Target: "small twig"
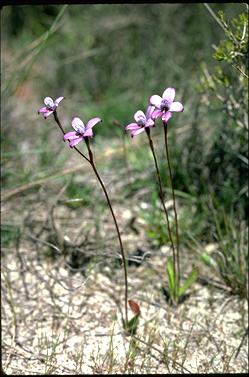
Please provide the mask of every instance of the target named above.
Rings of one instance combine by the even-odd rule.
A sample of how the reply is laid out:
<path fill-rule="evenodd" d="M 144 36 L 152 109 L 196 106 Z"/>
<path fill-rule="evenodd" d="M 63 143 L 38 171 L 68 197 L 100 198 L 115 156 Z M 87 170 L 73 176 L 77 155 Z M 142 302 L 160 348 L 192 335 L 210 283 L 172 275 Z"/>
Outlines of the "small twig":
<path fill-rule="evenodd" d="M 242 75 L 248 79 L 249 79 L 249 76 L 243 71 L 242 71 L 240 67 L 233 64 L 232 63 L 232 67 L 238 70 Z"/>
<path fill-rule="evenodd" d="M 235 359 L 237 358 L 244 342 L 244 341 L 249 334 L 249 327 L 246 328 L 248 329 L 246 329 L 241 341 L 239 346 L 237 350 L 235 355 Z"/>
<path fill-rule="evenodd" d="M 9 299 L 8 302 L 10 306 L 11 311 L 13 316 L 13 327 L 14 329 L 12 337 L 12 347 L 15 348 L 15 346 L 17 339 L 18 335 L 17 322 L 17 317 L 15 308 L 14 301 L 12 293 L 12 289 L 10 283 L 9 278 L 7 274 L 3 273 L 3 276 L 6 283 L 7 289 L 9 295 Z M 8 365 L 10 361 L 11 355 L 11 353 L 10 353 L 7 360 L 6 365 Z"/>
<path fill-rule="evenodd" d="M 23 260 L 20 251 L 20 245 L 21 231 L 19 227 L 18 230 L 18 234 L 16 242 L 16 252 L 17 258 L 19 261 L 21 269 L 20 271 L 21 277 L 23 283 L 26 299 L 29 299 L 29 294 L 27 284 L 25 278 L 25 270 Z"/>
<path fill-rule="evenodd" d="M 223 24 L 222 23 L 213 11 L 210 6 L 206 3 L 203 4 L 214 19 L 217 23 L 223 30 L 226 34 L 227 31 Z"/>
<path fill-rule="evenodd" d="M 45 244 L 45 245 L 49 246 L 55 250 L 60 254 L 58 255 L 62 255 L 62 250 L 53 244 L 47 241 L 35 237 L 30 234 L 28 234 L 28 237 L 32 239 L 33 241 Z"/>
<path fill-rule="evenodd" d="M 136 340 L 150 347 L 147 349 L 152 349 L 159 353 L 164 357 L 162 358 L 166 358 L 182 369 L 180 370 L 183 370 L 190 374 L 192 373 L 186 368 L 182 365 L 171 358 L 159 349 L 156 347 L 150 344 L 149 344 L 143 340 L 134 335 L 132 337 Z"/>

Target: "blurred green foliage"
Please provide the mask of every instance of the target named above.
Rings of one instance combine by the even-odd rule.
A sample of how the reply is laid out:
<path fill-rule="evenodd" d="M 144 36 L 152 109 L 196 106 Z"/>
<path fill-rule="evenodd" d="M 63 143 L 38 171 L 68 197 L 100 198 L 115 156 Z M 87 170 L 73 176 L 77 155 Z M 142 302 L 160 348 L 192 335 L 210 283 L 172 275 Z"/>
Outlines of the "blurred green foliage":
<path fill-rule="evenodd" d="M 218 19 L 223 27 L 226 39 L 222 39 L 216 50 L 214 57 L 216 60 L 225 62 L 215 67 L 214 73 L 210 74 L 206 66 L 203 67 L 203 74 L 201 81 L 202 98 L 206 100 L 211 111 L 218 113 L 218 108 L 222 117 L 216 125 L 217 129 L 212 138 L 212 144 L 206 156 L 204 163 L 207 167 L 204 180 L 209 189 L 213 190 L 228 212 L 232 205 L 236 212 L 236 208 L 245 208 L 244 216 L 247 216 L 248 206 L 248 14 L 244 12 L 234 17 L 229 21 L 225 20 L 224 12 L 218 12 Z"/>
<path fill-rule="evenodd" d="M 36 61 L 30 73 L 41 99 L 49 92 L 51 96 L 65 95 L 72 104 L 71 109 L 87 117 L 102 112 L 107 127 L 101 127 L 99 133 L 111 135 L 116 129 L 110 126 L 114 116 L 124 125 L 131 119 L 137 108 L 145 108 L 150 94 L 161 93 L 167 85 L 175 86 L 179 97 L 191 98 L 194 94 L 193 86 L 198 80 L 196 69 L 202 61 L 210 61 L 211 45 L 216 33 L 201 4 L 108 4 L 85 5 L 69 5 L 52 30 L 45 46 L 39 51 L 39 37 L 45 37 L 63 6 L 51 5 L 27 6 L 11 6 L 3 9 L 3 39 L 8 50 L 20 52 L 36 42 L 38 43 L 37 49 L 30 49 L 30 60 L 35 55 Z M 3 67 L 7 75 L 9 62 L 3 59 Z"/>
<path fill-rule="evenodd" d="M 247 12 L 243 12 L 237 17 L 232 18 L 228 23 L 225 18 L 224 12 L 220 11 L 219 10 L 218 15 L 219 19 L 225 31 L 226 39 L 221 41 L 213 57 L 219 61 L 223 60 L 229 63 L 239 67 L 241 66 L 245 71 L 243 71 L 246 75 L 246 70 L 248 74 L 248 16 Z"/>
<path fill-rule="evenodd" d="M 215 198 L 209 200 L 209 205 L 211 216 L 213 223 L 212 235 L 214 242 L 217 242 L 217 250 L 208 257 L 208 263 L 213 270 L 221 277 L 223 281 L 231 290 L 232 294 L 238 294 L 242 297 L 246 298 L 248 295 L 248 232 L 245 221 L 238 221 L 234 213 L 228 215 L 221 206 L 217 203 Z"/>
<path fill-rule="evenodd" d="M 17 242 L 17 240 L 20 235 L 20 231 L 19 226 L 14 224 L 8 223 L 2 223 L 1 226 L 1 243 L 2 247 L 8 247 L 12 244 Z"/>
<path fill-rule="evenodd" d="M 70 185 L 68 185 L 66 190 L 69 200 L 64 202 L 66 205 L 72 208 L 76 208 L 80 206 L 92 205 L 94 202 L 95 206 L 97 204 L 96 200 L 98 200 L 92 196 L 92 187 L 89 185 L 84 184 L 84 185 L 77 183 L 72 179 Z"/>
<path fill-rule="evenodd" d="M 166 230 L 165 216 L 160 205 L 158 201 L 158 192 L 154 190 L 151 196 L 151 201 L 150 199 L 151 208 L 141 209 L 140 213 L 141 213 L 142 218 L 146 221 L 147 225 L 147 232 L 148 236 L 157 246 L 161 246 L 169 243 L 170 239 L 167 231 Z"/>

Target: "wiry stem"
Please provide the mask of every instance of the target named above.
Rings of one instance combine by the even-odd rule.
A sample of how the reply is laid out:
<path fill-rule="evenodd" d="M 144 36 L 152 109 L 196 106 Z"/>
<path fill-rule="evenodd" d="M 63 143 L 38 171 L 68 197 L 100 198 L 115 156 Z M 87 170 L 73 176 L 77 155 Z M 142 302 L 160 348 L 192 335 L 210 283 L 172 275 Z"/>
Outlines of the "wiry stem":
<path fill-rule="evenodd" d="M 99 175 L 94 162 L 93 155 L 92 150 L 91 152 L 90 146 L 89 139 L 85 137 L 85 141 L 88 149 L 90 161 L 90 163 L 101 186 L 103 190 L 110 210 L 113 218 L 117 233 L 119 241 L 121 254 L 123 265 L 124 270 L 125 290 L 125 320 L 127 324 L 128 318 L 128 308 L 127 304 L 128 300 L 128 286 L 127 269 L 125 255 L 120 233 L 116 218 L 109 198 L 107 191 L 103 182 Z"/>
<path fill-rule="evenodd" d="M 177 278 L 177 286 L 179 290 L 180 284 L 180 275 L 179 246 L 179 238 L 178 223 L 176 207 L 176 203 L 174 190 L 173 183 L 173 179 L 170 162 L 167 138 L 167 123 L 165 122 L 163 122 L 164 128 L 165 144 L 166 150 L 166 154 L 169 171 L 170 180 L 171 184 L 172 193 L 173 201 L 173 205 L 175 218 L 176 238 L 177 243 L 176 258 Z"/>
<path fill-rule="evenodd" d="M 88 150 L 89 154 L 89 158 L 86 157 L 78 148 L 74 147 L 75 150 L 85 159 L 90 163 L 99 182 L 103 190 L 110 210 L 112 215 L 118 236 L 120 247 L 121 255 L 123 263 L 124 272 L 125 288 L 125 322 L 127 325 L 128 319 L 128 284 L 127 269 L 125 255 L 120 233 L 116 218 L 111 204 L 109 197 L 104 184 L 101 178 L 100 177 L 95 165 L 93 158 L 93 154 L 90 148 L 89 138 L 85 138 L 84 140 L 85 140 Z M 65 132 L 60 122 L 56 111 L 55 110 L 53 114 L 56 122 L 64 135 L 66 133 Z"/>
<path fill-rule="evenodd" d="M 65 133 L 65 132 L 59 120 L 56 109 L 53 113 L 54 118 L 56 122 L 61 130 L 64 135 Z"/>
<path fill-rule="evenodd" d="M 173 258 L 173 262 L 174 276 L 176 276 L 175 265 L 176 267 L 176 258 L 175 249 L 174 245 L 170 228 L 169 220 L 167 210 L 165 206 L 164 199 L 164 195 L 162 187 L 162 184 L 159 171 L 158 165 L 152 140 L 150 134 L 150 130 L 151 129 L 147 128 L 145 129 L 147 134 L 151 150 L 153 156 L 157 174 L 158 182 L 160 193 L 160 197 L 164 210 L 166 218 L 168 231 L 170 240 L 172 246 Z"/>

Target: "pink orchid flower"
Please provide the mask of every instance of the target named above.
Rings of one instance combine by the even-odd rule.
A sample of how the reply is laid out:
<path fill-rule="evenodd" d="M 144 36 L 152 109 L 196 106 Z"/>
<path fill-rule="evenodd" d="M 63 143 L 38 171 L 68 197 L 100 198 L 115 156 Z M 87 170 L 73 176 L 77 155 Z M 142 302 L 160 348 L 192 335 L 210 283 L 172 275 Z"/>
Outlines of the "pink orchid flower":
<path fill-rule="evenodd" d="M 172 115 L 172 112 L 182 112 L 184 109 L 183 105 L 179 102 L 174 102 L 175 94 L 175 89 L 173 88 L 166 88 L 161 98 L 159 95 L 155 95 L 151 96 L 149 101 L 151 105 L 155 106 L 158 109 L 153 112 L 152 117 L 154 120 L 160 117 L 161 117 L 162 121 L 164 122 L 168 122 Z"/>
<path fill-rule="evenodd" d="M 38 110 L 38 114 L 41 113 L 42 113 L 45 119 L 54 112 L 57 108 L 59 104 L 65 97 L 58 97 L 55 101 L 50 97 L 45 97 L 44 101 L 45 107 L 43 107 Z"/>
<path fill-rule="evenodd" d="M 64 141 L 69 139 L 69 146 L 72 148 L 85 138 L 88 137 L 93 137 L 93 133 L 92 128 L 98 123 L 102 121 L 99 117 L 96 117 L 89 120 L 85 126 L 83 122 L 79 117 L 74 117 L 71 122 L 72 126 L 75 130 L 76 131 L 71 131 L 65 134 L 64 137 Z"/>
<path fill-rule="evenodd" d="M 145 128 L 149 127 L 154 127 L 155 123 L 153 119 L 152 118 L 152 114 L 155 109 L 155 107 L 149 105 L 146 112 L 146 116 L 143 111 L 139 110 L 134 114 L 134 118 L 136 122 L 137 123 L 132 123 L 128 124 L 125 128 L 126 131 L 130 131 L 131 138 L 139 134 L 144 131 L 145 131 Z"/>

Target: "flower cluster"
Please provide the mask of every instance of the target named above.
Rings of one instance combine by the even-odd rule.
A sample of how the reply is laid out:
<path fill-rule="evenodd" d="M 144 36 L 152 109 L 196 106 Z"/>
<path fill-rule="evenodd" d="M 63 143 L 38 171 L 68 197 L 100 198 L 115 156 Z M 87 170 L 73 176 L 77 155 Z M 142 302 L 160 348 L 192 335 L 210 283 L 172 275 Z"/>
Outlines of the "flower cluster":
<path fill-rule="evenodd" d="M 155 121 L 157 118 L 161 118 L 163 122 L 167 123 L 171 117 L 173 112 L 181 112 L 184 110 L 183 105 L 179 102 L 174 102 L 175 94 L 175 88 L 166 88 L 161 98 L 159 95 L 154 95 L 150 97 L 149 101 L 149 105 L 146 112 L 146 116 L 140 109 L 134 114 L 134 118 L 137 123 L 131 123 L 126 126 L 125 130 L 130 132 L 131 138 L 143 132 L 146 128 L 155 127 Z"/>
<path fill-rule="evenodd" d="M 156 119 L 161 118 L 164 123 L 167 123 L 172 116 L 172 112 L 182 112 L 184 109 L 182 103 L 174 101 L 175 95 L 175 89 L 170 87 L 165 89 L 161 97 L 158 95 L 152 95 L 149 100 L 149 104 L 145 115 L 144 111 L 138 110 L 134 115 L 135 122 L 128 124 L 125 128 L 125 130 L 130 132 L 131 138 L 154 126 Z M 78 117 L 74 117 L 71 123 L 75 131 L 70 131 L 64 135 L 64 140 L 68 140 L 71 148 L 75 147 L 80 141 L 84 140 L 84 138 L 93 137 L 93 133 L 92 128 L 102 120 L 98 117 L 95 117 L 91 119 L 84 125 L 83 121 Z M 54 100 L 50 97 L 46 97 L 44 100 L 45 107 L 40 108 L 37 112 L 43 114 L 45 119 L 50 115 L 55 112 L 59 104 L 64 98 L 61 96 Z"/>
<path fill-rule="evenodd" d="M 71 124 L 75 131 L 68 132 L 64 136 L 64 141 L 69 140 L 69 146 L 72 148 L 77 145 L 81 141 L 85 139 L 83 138 L 93 137 L 93 133 L 92 129 L 97 123 L 101 122 L 101 118 L 97 117 L 91 119 L 84 125 L 83 121 L 77 117 L 73 117 Z M 45 107 L 43 107 L 38 110 L 38 114 L 42 113 L 45 119 L 50 115 L 55 112 L 59 104 L 65 97 L 61 96 L 54 100 L 50 97 L 45 97 L 44 101 Z"/>

